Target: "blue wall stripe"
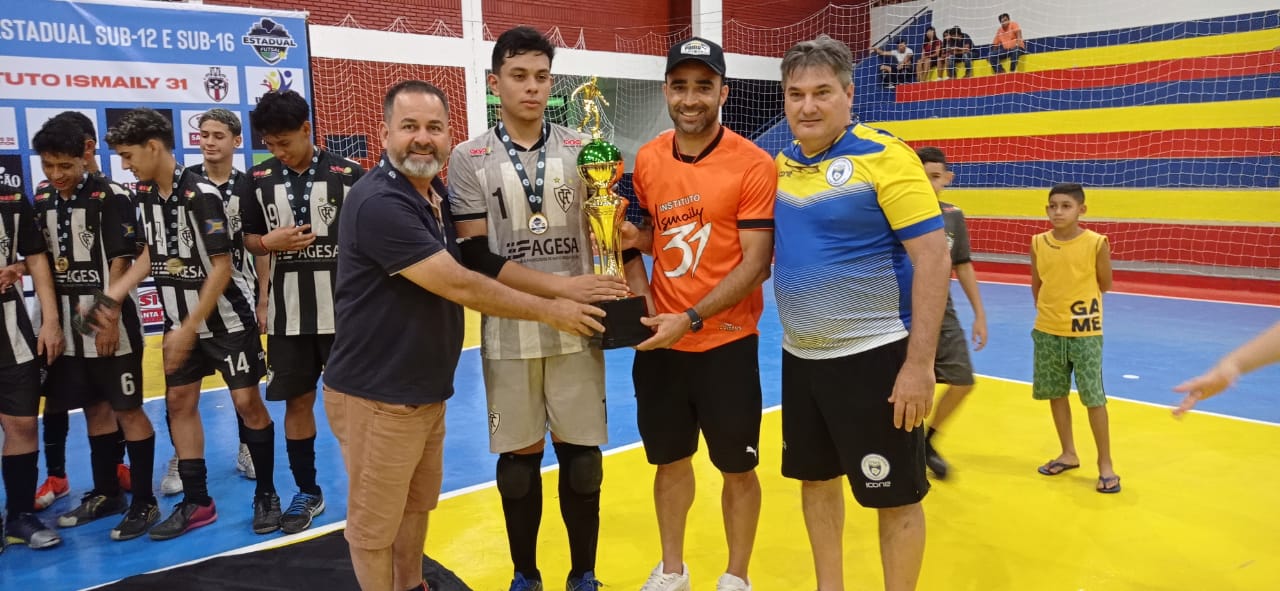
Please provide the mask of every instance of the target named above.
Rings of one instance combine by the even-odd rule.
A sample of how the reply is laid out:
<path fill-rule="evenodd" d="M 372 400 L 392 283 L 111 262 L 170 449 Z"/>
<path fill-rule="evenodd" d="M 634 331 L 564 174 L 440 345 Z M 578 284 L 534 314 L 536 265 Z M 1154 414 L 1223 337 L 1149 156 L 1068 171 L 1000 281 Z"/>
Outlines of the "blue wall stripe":
<path fill-rule="evenodd" d="M 1155 187 L 1180 188 L 1280 188 L 1280 156 L 1176 159 L 1158 159 L 953 163 L 950 168 L 955 174 L 954 188 L 989 187 L 1020 188 L 1029 187 L 1049 187 L 1060 182 L 1077 182 L 1096 187 L 1146 188 Z"/>

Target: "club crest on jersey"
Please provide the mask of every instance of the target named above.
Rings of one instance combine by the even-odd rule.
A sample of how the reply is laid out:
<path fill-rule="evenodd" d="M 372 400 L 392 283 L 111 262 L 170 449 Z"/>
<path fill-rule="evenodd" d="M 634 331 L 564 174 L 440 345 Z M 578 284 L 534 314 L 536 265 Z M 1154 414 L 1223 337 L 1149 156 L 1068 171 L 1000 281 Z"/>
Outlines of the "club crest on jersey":
<path fill-rule="evenodd" d="M 0 228 L 0 255 L 3 259 L 8 260 L 10 255 L 10 249 L 12 242 L 8 235 L 3 233 L 3 228 Z"/>
<path fill-rule="evenodd" d="M 477 148 L 473 148 L 469 149 L 469 156 L 475 157 L 480 156 L 487 156 L 490 152 L 490 148 L 486 146 L 486 147 Z"/>
<path fill-rule="evenodd" d="M 491 410 L 488 414 L 488 420 L 490 433 L 491 435 L 495 434 L 500 424 L 500 414 L 496 412 Z"/>
<path fill-rule="evenodd" d="M 854 167 L 852 162 L 847 157 L 841 157 L 829 163 L 826 174 L 826 179 L 829 184 L 834 187 L 843 185 L 852 178 Z"/>
<path fill-rule="evenodd" d="M 86 230 L 81 230 L 77 235 L 78 238 L 83 247 L 87 249 L 91 248 L 93 244 L 94 234 Z"/>
<path fill-rule="evenodd" d="M 338 208 L 330 204 L 321 204 L 316 210 L 326 225 L 332 225 L 336 217 Z"/>
<path fill-rule="evenodd" d="M 242 223 L 241 216 L 237 213 L 235 214 L 229 215 L 229 221 L 231 228 L 232 234 L 240 234 L 242 227 Z"/>
<path fill-rule="evenodd" d="M 222 71 L 221 67 L 217 66 L 211 66 L 204 77 L 204 88 L 208 96 L 215 102 L 222 102 L 229 95 L 230 85 L 228 77 Z"/>
<path fill-rule="evenodd" d="M 194 239 L 192 231 L 189 226 L 184 225 L 180 229 L 179 236 L 183 243 L 189 248 L 194 247 Z"/>
<path fill-rule="evenodd" d="M 560 185 L 555 188 L 554 193 L 557 202 L 563 210 L 567 213 L 573 201 L 574 193 L 573 189 L 566 185 Z"/>

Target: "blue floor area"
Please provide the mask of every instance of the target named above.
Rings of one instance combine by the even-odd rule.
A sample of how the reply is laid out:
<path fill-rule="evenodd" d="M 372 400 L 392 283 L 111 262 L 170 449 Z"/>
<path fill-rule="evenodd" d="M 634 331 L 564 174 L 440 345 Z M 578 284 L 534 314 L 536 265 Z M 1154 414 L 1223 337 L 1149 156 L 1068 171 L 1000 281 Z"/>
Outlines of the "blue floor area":
<path fill-rule="evenodd" d="M 127 542 L 110 542 L 108 535 L 115 518 L 63 531 L 64 545 L 44 552 L 11 546 L 0 557 L 0 587 L 7 589 L 41 588 L 78 589 L 274 539 L 280 534 L 257 536 L 250 531 L 252 482 L 242 478 L 233 468 L 237 449 L 236 424 L 228 394 L 222 391 L 203 394 L 201 412 L 205 419 L 209 488 L 219 507 L 219 522 L 173 541 L 155 542 L 145 538 Z M 1206 369 L 1220 356 L 1280 319 L 1278 308 L 1117 294 L 1105 298 L 1105 381 L 1112 396 L 1169 405 L 1179 398 L 1169 390 L 1178 382 Z M 464 352 L 455 382 L 457 389 L 447 412 L 444 490 L 455 490 L 493 480 L 494 456 L 488 453 L 485 404 L 478 349 Z M 989 346 L 972 356 L 978 373 L 1029 382 L 1032 370 L 1030 331 L 1035 313 L 1028 286 L 983 284 L 982 291 L 989 317 Z M 1198 409 L 1280 424 L 1280 367 L 1270 367 L 1244 378 L 1229 394 L 1202 403 Z M 610 446 L 616 447 L 638 442 L 631 374 L 631 350 L 607 352 Z M 318 408 L 317 471 L 326 492 L 328 511 L 315 522 L 320 526 L 343 519 L 346 481 L 337 445 L 329 433 L 321 404 Z M 766 308 L 761 325 L 761 370 L 765 407 L 779 404 L 781 331 L 772 301 L 772 287 L 766 286 Z M 68 450 L 68 466 L 73 492 L 41 515 L 51 523 L 58 513 L 69 510 L 90 484 L 87 447 L 82 415 L 74 414 Z M 277 422 L 277 486 L 286 505 L 294 490 L 282 436 L 283 403 L 267 405 Z M 162 401 L 154 400 L 145 405 L 158 430 L 157 470 L 163 470 L 171 453 L 164 426 Z M 951 289 L 966 331 L 972 322 L 968 304 L 955 282 Z M 166 515 L 177 497 L 161 499 Z M 982 404 L 980 388 L 968 404 Z M 556 463 L 554 453 L 546 453 L 546 464 Z"/>

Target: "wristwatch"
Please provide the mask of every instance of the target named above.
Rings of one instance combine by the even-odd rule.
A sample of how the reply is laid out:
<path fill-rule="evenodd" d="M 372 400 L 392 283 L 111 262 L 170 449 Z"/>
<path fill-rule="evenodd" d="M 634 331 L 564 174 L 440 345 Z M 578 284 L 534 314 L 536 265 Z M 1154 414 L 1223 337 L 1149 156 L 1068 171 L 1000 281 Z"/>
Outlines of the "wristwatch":
<path fill-rule="evenodd" d="M 691 323 L 690 327 L 690 331 L 695 333 L 701 330 L 704 324 L 700 315 L 691 307 L 685 311 L 686 315 L 690 318 Z"/>

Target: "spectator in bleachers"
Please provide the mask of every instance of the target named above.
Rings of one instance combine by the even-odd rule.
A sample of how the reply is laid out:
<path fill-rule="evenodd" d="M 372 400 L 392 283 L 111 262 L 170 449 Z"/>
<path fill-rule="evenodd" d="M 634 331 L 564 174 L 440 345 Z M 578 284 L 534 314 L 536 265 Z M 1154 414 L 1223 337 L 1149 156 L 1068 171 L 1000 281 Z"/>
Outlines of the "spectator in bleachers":
<path fill-rule="evenodd" d="M 994 36 L 992 49 L 989 60 L 995 73 L 1003 73 L 1001 62 L 1007 57 L 1009 60 L 1009 72 L 1015 72 L 1018 58 L 1025 53 L 1025 44 L 1020 27 L 1017 23 L 1012 21 L 1008 12 L 999 16 L 1000 27 Z"/>
<path fill-rule="evenodd" d="M 917 79 L 921 82 L 927 81 L 934 70 L 942 71 L 942 41 L 938 39 L 936 29 L 931 26 L 926 29 L 924 41 L 917 67 Z"/>
<path fill-rule="evenodd" d="M 946 57 L 946 72 L 942 79 L 956 78 L 956 62 L 963 62 L 965 66 L 965 77 L 972 77 L 973 73 L 972 61 L 973 57 L 973 42 L 971 37 L 963 32 L 958 25 L 944 32 L 943 47 L 943 52 Z"/>
<path fill-rule="evenodd" d="M 896 49 L 891 51 L 882 49 L 878 47 L 872 47 L 871 51 L 879 56 L 892 58 L 891 62 L 882 64 L 879 69 L 886 87 L 892 89 L 897 84 L 906 83 L 912 81 L 912 76 L 914 53 L 903 38 L 897 38 L 896 43 Z"/>

